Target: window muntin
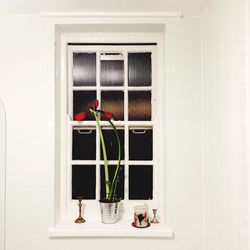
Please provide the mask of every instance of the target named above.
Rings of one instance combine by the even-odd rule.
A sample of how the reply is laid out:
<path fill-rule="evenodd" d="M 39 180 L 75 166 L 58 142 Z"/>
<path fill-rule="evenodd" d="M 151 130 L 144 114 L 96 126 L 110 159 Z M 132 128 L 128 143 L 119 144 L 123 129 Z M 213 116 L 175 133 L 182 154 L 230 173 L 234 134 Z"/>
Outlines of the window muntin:
<path fill-rule="evenodd" d="M 158 192 L 158 188 L 157 175 L 158 171 L 156 163 L 158 158 L 153 154 L 155 141 L 156 140 L 154 130 L 157 124 L 155 124 L 155 103 L 157 99 L 155 88 L 153 88 L 155 80 L 153 71 L 155 59 L 156 46 L 116 46 L 109 47 L 89 46 L 69 46 L 69 68 L 68 87 L 69 91 L 68 102 L 68 110 L 73 110 L 69 114 L 70 119 L 69 124 L 69 130 L 80 128 L 88 130 L 90 125 L 95 128 L 95 121 L 90 119 L 82 122 L 71 121 L 75 113 L 84 110 L 79 110 L 79 106 L 88 105 L 97 97 L 100 101 L 100 105 L 102 109 L 113 112 L 116 117 L 115 122 L 119 130 L 123 130 L 124 140 L 124 156 L 121 162 L 123 166 L 122 195 L 126 203 L 125 208 L 129 203 L 135 204 L 133 201 L 147 200 L 147 202 L 157 202 Z M 71 73 L 74 66 L 73 53 L 96 54 L 96 86 L 91 85 L 75 86 Z M 117 84 L 111 79 L 112 84 L 101 84 L 101 65 L 104 53 L 106 57 L 105 60 L 114 60 L 114 56 L 120 55 L 116 59 L 123 60 L 124 73 L 123 76 L 123 84 Z M 96 178 L 95 200 L 98 200 L 102 195 L 101 181 L 102 175 L 101 170 L 104 163 L 102 159 L 101 148 L 98 133 L 96 133 L 96 159 L 76 159 L 72 158 L 72 151 L 70 155 L 69 167 L 75 164 L 81 167 L 85 165 L 91 166 L 95 166 Z M 129 83 L 130 73 L 133 63 L 136 65 L 135 68 L 144 69 L 150 65 L 151 69 L 148 75 L 144 71 L 145 79 L 143 79 L 143 73 L 139 74 Z M 146 181 L 148 188 L 144 188 L 136 190 L 133 185 L 134 180 L 140 181 L 138 175 L 138 171 L 134 169 L 137 165 Z M 145 150 L 144 154 L 139 152 L 133 154 L 131 151 L 137 139 L 142 140 L 141 147 Z M 144 64 L 137 58 L 141 55 L 145 55 L 147 61 L 144 66 L 139 64 Z M 109 165 L 116 165 L 115 157 L 109 160 Z M 68 183 L 72 182 L 72 173 L 69 172 Z M 71 197 L 72 191 L 70 186 L 68 189 L 68 197 Z M 129 57 L 132 58 L 134 54 L 134 62 L 129 64 Z M 109 125 L 106 121 L 100 121 L 103 126 Z M 83 102 L 80 97 L 87 97 Z M 73 107 L 75 102 L 78 106 L 78 108 Z M 69 136 L 69 140 L 73 141 L 73 138 Z M 71 198 L 67 202 L 72 202 Z"/>

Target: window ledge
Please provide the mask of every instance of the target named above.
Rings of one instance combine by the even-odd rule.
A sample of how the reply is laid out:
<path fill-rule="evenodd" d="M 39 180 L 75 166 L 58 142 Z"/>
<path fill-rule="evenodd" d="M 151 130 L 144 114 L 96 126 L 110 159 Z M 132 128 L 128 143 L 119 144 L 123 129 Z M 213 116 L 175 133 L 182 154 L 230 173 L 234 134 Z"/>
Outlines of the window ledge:
<path fill-rule="evenodd" d="M 139 229 L 141 228 L 134 228 L 129 221 L 119 221 L 119 222 L 115 224 L 104 224 L 99 221 L 92 221 L 88 222 L 88 221 L 83 224 L 76 224 L 71 221 L 62 221 L 57 224 L 53 227 L 49 229 L 49 237 L 108 237 L 141 237 L 164 238 L 173 238 L 174 236 L 173 230 L 165 225 L 160 223 L 158 224 L 151 224 L 151 226 L 147 228 Z"/>

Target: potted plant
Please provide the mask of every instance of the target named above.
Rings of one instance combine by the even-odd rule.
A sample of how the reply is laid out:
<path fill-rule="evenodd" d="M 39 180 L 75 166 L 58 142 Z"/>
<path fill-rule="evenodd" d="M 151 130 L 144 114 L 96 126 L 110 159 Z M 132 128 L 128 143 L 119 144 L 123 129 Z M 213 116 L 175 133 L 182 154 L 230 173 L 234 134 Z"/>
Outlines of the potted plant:
<path fill-rule="evenodd" d="M 113 114 L 109 112 L 97 109 L 99 105 L 99 101 L 97 99 L 94 106 L 89 106 L 87 111 L 80 112 L 75 115 L 75 120 L 79 121 L 83 121 L 87 116 L 91 115 L 95 118 L 96 124 L 98 129 L 101 142 L 102 150 L 104 161 L 104 165 L 105 187 L 105 198 L 99 200 L 100 203 L 102 219 L 102 223 L 109 224 L 114 223 L 118 221 L 119 210 L 120 200 L 121 200 L 117 195 L 116 191 L 117 189 L 117 185 L 119 178 L 119 174 L 121 170 L 121 148 L 119 136 L 116 127 L 112 121 L 113 117 Z M 117 142 L 118 147 L 117 148 L 117 166 L 116 166 L 113 178 L 110 178 L 110 174 L 107 155 L 105 142 L 102 130 L 100 123 L 100 117 L 104 118 L 108 121 L 112 128 L 115 134 Z"/>

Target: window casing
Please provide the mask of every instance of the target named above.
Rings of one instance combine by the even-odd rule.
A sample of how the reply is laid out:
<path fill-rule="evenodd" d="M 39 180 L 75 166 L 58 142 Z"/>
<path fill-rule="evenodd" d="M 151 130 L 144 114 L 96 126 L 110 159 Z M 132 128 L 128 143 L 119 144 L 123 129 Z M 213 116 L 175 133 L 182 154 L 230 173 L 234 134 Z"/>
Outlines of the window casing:
<path fill-rule="evenodd" d="M 100 221 L 100 211 L 98 201 L 100 197 L 101 184 L 100 186 L 101 173 L 100 168 L 103 164 L 101 157 L 101 152 L 100 143 L 94 120 L 86 120 L 82 122 L 74 121 L 74 93 L 88 91 L 92 93 L 92 97 L 96 97 L 108 108 L 109 99 L 114 96 L 108 92 L 116 92 L 115 101 L 121 99 L 119 94 L 123 93 L 124 102 L 123 106 L 124 110 L 123 115 L 119 114 L 119 119 L 114 122 L 120 131 L 124 131 L 124 157 L 122 164 L 124 167 L 124 198 L 122 202 L 122 219 L 130 221 L 133 216 L 133 210 L 135 205 L 146 203 L 149 207 L 149 211 L 153 208 L 158 208 L 158 212 L 162 219 L 164 218 L 164 177 L 163 154 L 163 117 L 161 116 L 163 109 L 163 74 L 162 67 L 163 63 L 162 56 L 162 40 L 158 38 L 153 40 L 158 45 L 139 45 L 146 40 L 133 39 L 132 44 L 138 43 L 138 45 L 115 45 L 109 46 L 100 45 L 76 46 L 66 44 L 74 42 L 74 39 L 64 39 L 68 41 L 62 49 L 62 54 L 67 51 L 66 56 L 62 56 L 62 72 L 65 71 L 62 75 L 63 82 L 65 82 L 65 87 L 61 89 L 61 97 L 65 104 L 61 110 L 61 136 L 65 138 L 61 146 L 61 151 L 66 153 L 61 155 L 62 162 L 61 181 L 67 185 L 61 187 L 61 217 L 73 219 L 77 213 L 77 202 L 72 199 L 72 175 L 77 176 L 81 175 L 81 169 L 84 165 L 88 174 L 95 182 L 95 188 L 91 187 L 92 193 L 95 191 L 95 197 L 90 194 L 88 199 L 84 199 L 84 217 L 89 221 Z M 95 52 L 96 56 L 96 86 L 92 82 L 88 80 L 86 86 L 80 86 L 84 83 L 77 81 L 73 82 L 73 77 L 75 73 L 72 69 L 74 52 L 90 54 Z M 129 55 L 134 53 L 149 53 L 151 58 L 151 83 L 145 81 L 141 87 L 136 82 L 129 84 L 128 67 L 128 59 Z M 117 86 L 109 86 L 105 80 L 105 73 L 103 76 L 99 73 L 101 68 L 108 65 L 101 66 L 101 56 L 106 53 L 122 54 L 123 58 L 123 73 L 124 81 L 123 85 L 116 79 L 118 82 Z M 79 147 L 83 147 L 80 142 L 78 149 L 74 148 L 73 141 L 75 131 L 80 130 L 83 134 L 87 133 L 91 130 L 94 130 L 92 136 L 96 138 L 95 143 L 87 144 L 91 147 L 95 147 L 96 154 L 89 152 L 88 159 L 82 159 L 79 151 Z M 140 93 L 142 101 L 144 97 L 151 96 L 150 106 L 151 112 L 151 117 L 145 115 L 146 111 L 137 120 L 132 111 L 130 113 L 129 100 L 136 100 L 140 99 Z M 147 142 L 147 137 L 152 136 L 152 152 L 143 157 L 140 152 L 136 153 L 137 143 L 140 136 Z M 146 172 L 142 175 L 147 179 L 148 194 L 147 198 L 140 196 L 142 191 L 133 184 L 136 180 L 141 167 Z M 107 121 L 100 122 L 108 132 Z M 122 39 L 117 39 L 117 44 L 127 40 L 124 35 Z M 113 159 L 109 161 L 109 165 L 115 165 L 117 161 Z M 109 40 L 111 44 L 116 39 L 113 38 L 104 40 L 106 44 Z M 152 174 L 152 187 L 150 187 L 150 178 L 146 178 Z M 148 43 L 152 43 L 152 37 L 149 35 Z M 75 199 L 78 194 L 73 194 Z M 129 185 L 131 185 L 131 189 L 129 193 Z M 80 39 L 76 39 L 77 44 Z"/>

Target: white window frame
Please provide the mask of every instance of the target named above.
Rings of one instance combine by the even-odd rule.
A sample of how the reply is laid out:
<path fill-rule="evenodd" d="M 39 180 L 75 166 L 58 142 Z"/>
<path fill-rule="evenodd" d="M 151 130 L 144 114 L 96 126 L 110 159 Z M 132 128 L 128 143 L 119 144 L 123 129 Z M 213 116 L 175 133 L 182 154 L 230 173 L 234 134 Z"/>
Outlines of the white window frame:
<path fill-rule="evenodd" d="M 74 126 L 83 126 L 95 127 L 96 123 L 95 121 L 85 121 L 81 122 L 73 121 L 72 92 L 74 90 L 82 90 L 86 91 L 91 90 L 97 90 L 97 99 L 101 101 L 101 90 L 109 91 L 108 90 L 124 91 L 124 118 L 128 117 L 128 90 L 147 91 L 151 91 L 152 121 L 114 121 L 114 124 L 119 127 L 124 127 L 124 136 L 125 140 L 124 144 L 125 154 L 125 159 L 121 161 L 121 165 L 125 165 L 125 196 L 123 202 L 122 200 L 123 206 L 122 216 L 127 219 L 132 213 L 134 207 L 139 204 L 148 204 L 151 213 L 152 208 L 158 208 L 160 204 L 159 200 L 158 181 L 160 178 L 158 166 L 155 162 L 160 162 L 160 156 L 157 152 L 155 147 L 153 146 L 153 160 L 149 161 L 129 161 L 128 150 L 128 129 L 132 127 L 137 127 L 137 129 L 152 128 L 153 134 L 153 145 L 161 145 L 161 137 L 157 135 L 154 131 L 160 129 L 156 126 L 160 123 L 160 115 L 155 115 L 157 109 L 155 89 L 156 76 L 155 72 L 156 66 L 156 45 L 146 46 L 129 46 L 70 46 L 68 50 L 68 59 L 69 63 L 68 68 L 68 99 L 69 115 L 67 132 L 68 136 L 68 145 L 72 145 L 71 131 Z M 153 200 L 128 200 L 128 164 L 133 165 L 153 165 Z M 72 76 L 72 66 L 73 68 L 72 56 L 73 52 L 96 52 L 97 57 L 97 87 L 73 87 Z M 103 87 L 100 86 L 100 77 L 98 76 L 98 72 L 100 68 L 100 62 L 99 55 L 106 50 L 109 52 L 118 52 L 124 54 L 124 60 L 125 70 L 124 74 L 125 78 L 124 86 L 120 87 L 105 86 Z M 127 51 L 132 52 L 151 52 L 152 68 L 152 86 L 136 87 L 127 86 L 128 81 L 127 76 Z M 81 161 L 71 160 L 72 154 L 71 148 L 68 148 L 68 166 L 75 165 L 82 165 L 86 164 L 91 165 L 104 165 L 104 161 L 100 161 L 99 157 L 100 153 L 100 140 L 96 140 L 97 157 L 96 161 L 91 161 L 85 160 Z M 92 213 L 94 218 L 100 217 L 100 211 L 98 202 L 90 200 L 85 200 L 85 215 L 88 216 Z M 75 202 L 71 198 L 71 186 L 67 184 L 67 212 L 75 211 Z M 96 174 L 97 174 L 96 190 L 97 200 L 100 198 L 98 190 L 100 189 L 100 172 L 97 168 Z M 67 176 L 68 183 L 71 183 L 71 173 L 69 169 Z M 117 161 L 109 161 L 109 165 L 116 165 Z M 100 124 L 110 126 L 106 121 L 101 121 Z M 98 139 L 98 132 L 96 129 L 97 137 Z"/>
<path fill-rule="evenodd" d="M 60 200 L 58 210 L 58 218 L 55 226 L 50 229 L 50 236 L 126 236 L 137 237 L 141 236 L 154 237 L 172 237 L 173 233 L 171 229 L 167 227 L 166 220 L 166 212 L 165 208 L 166 200 L 165 180 L 164 151 L 164 90 L 164 36 L 160 33 L 135 33 L 127 34 L 114 32 L 114 33 L 98 33 L 65 33 L 61 35 L 60 52 L 61 56 L 60 73 L 60 99 L 61 105 L 60 124 Z M 152 121 L 144 121 L 132 122 L 140 127 L 146 125 L 154 127 L 153 131 L 154 143 L 153 152 L 155 164 L 153 164 L 153 200 L 146 202 L 150 213 L 152 208 L 157 208 L 161 223 L 157 225 L 152 226 L 146 230 L 138 231 L 131 227 L 131 222 L 133 219 L 133 210 L 135 205 L 142 204 L 142 201 L 134 200 L 124 200 L 122 204 L 129 204 L 124 207 L 122 220 L 108 228 L 97 230 L 104 227 L 101 223 L 99 205 L 97 200 L 93 200 L 83 201 L 86 206 L 84 206 L 84 217 L 89 223 L 82 224 L 81 230 L 77 225 L 72 224 L 77 215 L 77 202 L 68 199 L 71 194 L 71 166 L 71 151 L 66 147 L 71 147 L 70 136 L 72 126 L 80 123 L 73 121 L 71 117 L 67 115 L 67 99 L 68 87 L 69 75 L 66 69 L 69 68 L 67 64 L 68 60 L 67 47 L 68 43 L 129 43 L 136 43 L 140 44 L 145 43 L 157 43 L 157 46 L 153 48 L 152 65 L 154 68 L 152 70 L 152 115 L 156 117 L 152 117 Z M 84 121 L 84 125 L 95 125 L 95 122 L 89 121 Z M 128 127 L 130 122 L 121 122 L 117 121 L 116 125 L 124 124 Z M 157 108 L 153 100 L 157 95 Z M 154 59 L 156 53 L 157 55 L 157 61 Z M 153 162 L 147 161 L 147 165 Z M 125 155 L 125 161 L 128 159 Z M 151 87 L 143 87 L 151 89 Z M 119 87 L 114 88 L 119 90 Z"/>

